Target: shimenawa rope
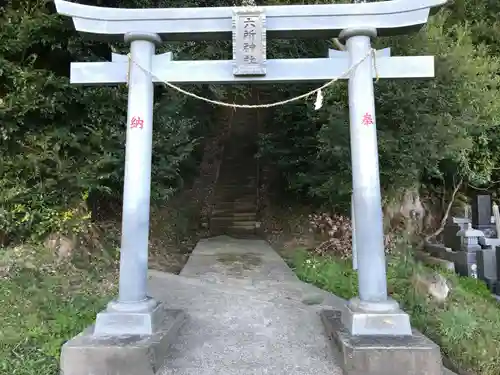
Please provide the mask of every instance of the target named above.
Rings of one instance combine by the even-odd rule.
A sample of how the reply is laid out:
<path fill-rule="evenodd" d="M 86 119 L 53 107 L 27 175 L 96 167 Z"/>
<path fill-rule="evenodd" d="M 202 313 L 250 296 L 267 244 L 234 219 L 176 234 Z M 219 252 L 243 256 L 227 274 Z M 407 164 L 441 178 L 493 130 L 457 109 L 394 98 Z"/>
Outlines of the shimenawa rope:
<path fill-rule="evenodd" d="M 205 102 L 220 106 L 235 108 L 255 109 L 258 108 L 270 108 L 284 105 L 303 99 L 305 99 L 315 94 L 317 95 L 315 105 L 316 111 L 322 107 L 323 99 L 322 91 L 341 79 L 349 76 L 352 71 L 362 63 L 371 55 L 372 56 L 376 77 L 376 82 L 378 82 L 379 77 L 376 62 L 376 49 L 370 49 L 370 51 L 359 61 L 351 66 L 348 70 L 339 76 L 334 78 L 323 85 L 306 93 L 285 100 L 263 104 L 240 104 L 224 102 L 207 98 L 193 93 L 167 81 L 164 81 L 132 59 L 131 54 L 128 54 L 129 66 L 127 77 L 127 85 L 130 72 L 130 67 L 132 63 L 167 86 L 183 94 Z M 332 64 L 334 61 L 332 58 Z"/>

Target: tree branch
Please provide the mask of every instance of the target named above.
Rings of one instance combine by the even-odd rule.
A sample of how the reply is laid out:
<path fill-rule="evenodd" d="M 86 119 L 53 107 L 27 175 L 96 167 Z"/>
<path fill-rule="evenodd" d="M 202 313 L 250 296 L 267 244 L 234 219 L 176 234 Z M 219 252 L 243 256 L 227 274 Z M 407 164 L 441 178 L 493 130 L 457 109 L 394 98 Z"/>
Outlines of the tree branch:
<path fill-rule="evenodd" d="M 427 243 L 430 239 L 434 238 L 443 232 L 444 229 L 448 218 L 455 200 L 456 195 L 458 192 L 463 183 L 463 178 L 461 178 L 457 185 L 455 185 L 451 198 L 448 204 L 443 217 L 441 221 L 441 224 L 439 228 L 433 233 L 427 236 L 426 236 L 425 240 Z"/>

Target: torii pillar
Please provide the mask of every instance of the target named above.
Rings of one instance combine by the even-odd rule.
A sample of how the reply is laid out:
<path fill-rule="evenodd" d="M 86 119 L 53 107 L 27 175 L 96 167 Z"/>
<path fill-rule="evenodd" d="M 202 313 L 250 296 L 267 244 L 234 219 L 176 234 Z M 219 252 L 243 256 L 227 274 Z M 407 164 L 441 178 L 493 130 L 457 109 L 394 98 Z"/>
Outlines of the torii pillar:
<path fill-rule="evenodd" d="M 371 56 L 358 66 L 350 76 L 348 85 L 352 174 L 351 214 L 353 225 L 353 266 L 358 272 L 358 297 L 350 299 L 342 311 L 324 310 L 320 315 L 328 335 L 340 350 L 345 375 L 401 375 L 405 374 L 420 375 L 440 375 L 442 371 L 441 353 L 438 346 L 420 333 L 412 329 L 409 315 L 400 309 L 399 304 L 388 296 L 384 244 L 382 201 L 380 185 L 373 77 L 373 62 Z M 340 39 L 346 42 L 346 52 L 331 51 L 329 56 L 337 58 L 348 57 L 351 62 L 359 61 L 371 48 L 371 39 L 377 37 L 377 29 L 370 27 L 345 28 L 340 34 Z M 378 51 L 381 56 L 390 56 L 390 49 Z"/>
<path fill-rule="evenodd" d="M 350 300 L 342 317 L 343 325 L 349 329 L 352 335 L 413 335 L 408 314 L 400 310 L 398 303 L 387 296 L 386 262 L 384 244 L 382 201 L 380 185 L 373 77 L 373 60 L 371 55 L 351 73 L 348 84 L 352 173 L 352 198 L 355 227 L 355 257 L 358 274 L 358 290 L 359 296 Z M 337 52 L 332 55 L 338 59 L 343 55 L 353 63 L 362 59 L 371 49 L 371 39 L 377 37 L 377 29 L 368 27 L 346 28 L 340 34 L 340 39 L 346 42 L 346 52 Z M 390 48 L 378 52 L 379 56 L 390 57 Z"/>

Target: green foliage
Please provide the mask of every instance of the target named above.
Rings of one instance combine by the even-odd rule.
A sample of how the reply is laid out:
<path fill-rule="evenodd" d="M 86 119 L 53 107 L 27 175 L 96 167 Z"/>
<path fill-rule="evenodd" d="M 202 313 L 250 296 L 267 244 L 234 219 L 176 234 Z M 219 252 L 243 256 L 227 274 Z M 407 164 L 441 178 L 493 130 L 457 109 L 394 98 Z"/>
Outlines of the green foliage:
<path fill-rule="evenodd" d="M 89 220 L 87 200 L 89 196 L 119 200 L 123 179 L 127 87 L 118 87 L 78 87 L 70 85 L 67 77 L 70 61 L 98 61 L 109 57 L 111 48 L 106 44 L 82 40 L 73 29 L 71 23 L 51 12 L 48 3 L 25 1 L 10 3 L 2 14 L 0 36 L 0 130 L 2 153 L 0 164 L 0 243 L 28 238 L 39 238 L 49 231 L 74 231 Z M 154 198 L 167 199 L 182 183 L 181 170 L 186 163 L 192 164 L 197 141 L 196 130 L 203 122 L 193 116 L 193 104 L 184 97 L 158 88 L 154 121 L 155 126 L 152 177 Z M 140 6 L 144 3 L 131 1 L 122 1 L 122 6 Z"/>
<path fill-rule="evenodd" d="M 347 262 L 343 261 L 326 261 L 320 258 L 309 256 L 307 252 L 301 250 L 296 253 L 293 260 L 293 264 L 295 271 L 304 282 L 308 282 L 326 290 L 334 290 L 337 296 L 345 299 L 349 299 L 356 295 L 357 287 L 357 273 L 348 266 Z"/>
<path fill-rule="evenodd" d="M 9 3 L 2 15 L 0 35 L 0 131 L 3 157 L 0 163 L 0 242 L 31 237 L 37 238 L 52 230 L 74 230 L 89 219 L 88 205 L 96 198 L 119 199 L 122 185 L 126 118 L 126 86 L 87 88 L 71 86 L 67 79 L 70 61 L 96 61 L 109 59 L 110 50 L 125 52 L 129 48 L 123 44 L 112 45 L 80 39 L 68 19 L 54 15 L 50 10 L 50 3 L 22 0 Z M 377 41 L 377 47 L 390 46 L 396 55 L 432 54 L 436 56 L 436 80 L 380 81 L 376 86 L 377 118 L 381 180 L 384 188 L 399 191 L 430 181 L 450 181 L 459 176 L 474 185 L 484 185 L 499 179 L 499 103 L 496 99 L 498 85 L 500 25 L 497 1 L 457 0 L 431 19 L 427 28 L 417 34 Z M 278 108 L 261 140 L 260 156 L 273 162 L 283 178 L 285 190 L 314 202 L 332 207 L 349 202 L 351 172 L 346 84 L 339 83 L 325 92 L 326 98 L 322 111 L 313 111 L 311 101 Z M 213 109 L 168 90 L 158 88 L 156 97 L 153 166 L 153 198 L 164 200 L 185 183 L 185 178 L 196 172 L 197 146 L 209 128 Z M 331 41 L 272 40 L 269 44 L 269 57 L 321 57 L 331 45 Z M 230 58 L 231 50 L 228 41 L 192 42 L 164 45 L 180 58 Z M 231 1 L 191 0 L 181 4 L 171 0 L 152 2 L 148 0 L 94 0 L 92 4 L 117 7 L 214 6 L 232 5 Z M 270 100 L 279 100 L 310 90 L 312 85 L 272 85 L 261 88 Z M 221 99 L 227 98 L 227 89 L 212 85 L 201 87 L 197 85 L 189 89 Z M 233 92 L 240 101 L 246 96 L 248 87 L 234 87 Z M 257 3 L 288 4 L 289 0 L 275 0 Z"/>
<path fill-rule="evenodd" d="M 461 289 L 467 293 L 475 294 L 485 300 L 489 300 L 493 301 L 495 299 L 492 296 L 491 292 L 486 283 L 480 280 L 474 278 L 466 277 L 458 277 L 458 283 Z"/>
<path fill-rule="evenodd" d="M 103 308 L 110 297 L 115 291 L 112 285 L 116 285 L 113 270 L 103 263 L 93 264 L 91 269 L 105 275 L 105 279 L 100 278 L 97 272 L 93 273 L 78 270 L 69 264 L 61 264 L 56 265 L 52 255 L 46 253 L 41 249 L 34 250 L 18 248 L 10 252 L 0 254 L 0 275 L 2 279 L 0 290 L 2 325 L 0 332 L 0 374 L 33 375 L 37 374 L 54 375 L 59 374 L 59 357 L 62 344 L 86 328 L 95 318 L 95 314 Z M 6 260 L 7 254 L 15 259 Z M 36 257 L 30 256 L 30 252 L 36 253 Z"/>
<path fill-rule="evenodd" d="M 425 297 L 416 293 L 411 281 L 413 273 L 420 268 L 405 253 L 399 253 L 395 256 L 390 258 L 388 264 L 388 284 L 391 294 L 410 315 L 413 326 L 439 344 L 444 353 L 456 367 L 474 374 L 495 375 L 500 372 L 499 349 L 498 343 L 500 339 L 500 308 L 483 283 L 475 279 L 458 277 L 453 274 L 445 274 L 452 286 L 450 295 L 444 304 L 440 305 Z M 332 258 L 313 256 L 303 251 L 297 251 L 293 264 L 299 278 L 347 299 L 357 295 L 357 282 L 356 273 L 352 269 L 350 263 Z"/>
<path fill-rule="evenodd" d="M 390 46 L 394 55 L 436 55 L 436 78 L 425 80 L 381 80 L 375 86 L 381 182 L 385 190 L 402 191 L 436 179 L 449 182 L 460 177 L 474 185 L 485 185 L 498 178 L 500 105 L 496 99 L 498 92 L 500 60 L 495 52 L 498 47 L 498 40 L 488 39 L 484 24 L 489 26 L 490 34 L 500 29 L 499 16 L 493 10 L 498 5 L 477 0 L 456 1 L 448 9 L 433 16 L 425 29 L 413 35 L 377 40 L 377 47 Z M 340 83 L 325 92 L 326 99 L 321 111 L 312 111 L 312 102 L 279 108 L 275 113 L 273 124 L 261 142 L 261 156 L 276 163 L 288 190 L 300 196 L 311 198 L 330 207 L 338 206 L 340 202 L 349 202 L 351 183 L 348 105 L 346 84 Z M 325 48 L 325 41 L 307 42 L 289 50 L 289 58 L 298 50 L 304 55 L 316 56 L 319 46 Z M 309 91 L 309 86 L 300 88 L 300 92 Z M 299 87 L 295 86 L 291 92 L 296 92 Z M 284 128 L 283 123 L 291 124 Z"/>

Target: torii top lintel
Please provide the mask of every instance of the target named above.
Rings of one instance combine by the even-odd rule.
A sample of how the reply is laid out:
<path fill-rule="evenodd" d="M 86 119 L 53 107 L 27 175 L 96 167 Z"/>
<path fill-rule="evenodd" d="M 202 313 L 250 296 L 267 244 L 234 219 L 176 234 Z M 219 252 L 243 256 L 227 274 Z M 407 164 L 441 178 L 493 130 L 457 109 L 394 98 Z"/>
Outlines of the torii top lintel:
<path fill-rule="evenodd" d="M 346 4 L 262 6 L 266 15 L 267 33 L 269 37 L 290 38 L 315 37 L 337 37 L 342 30 L 349 28 L 368 27 L 377 29 L 380 36 L 403 34 L 417 30 L 427 23 L 431 9 L 444 5 L 448 0 L 394 0 L 390 1 Z M 58 13 L 72 17 L 76 30 L 95 38 L 122 41 L 125 34 L 132 32 L 145 32 L 159 34 L 164 41 L 191 40 L 230 39 L 232 28 L 233 7 L 184 8 L 160 8 L 140 9 L 99 7 L 83 5 L 62 0 L 54 0 Z"/>

